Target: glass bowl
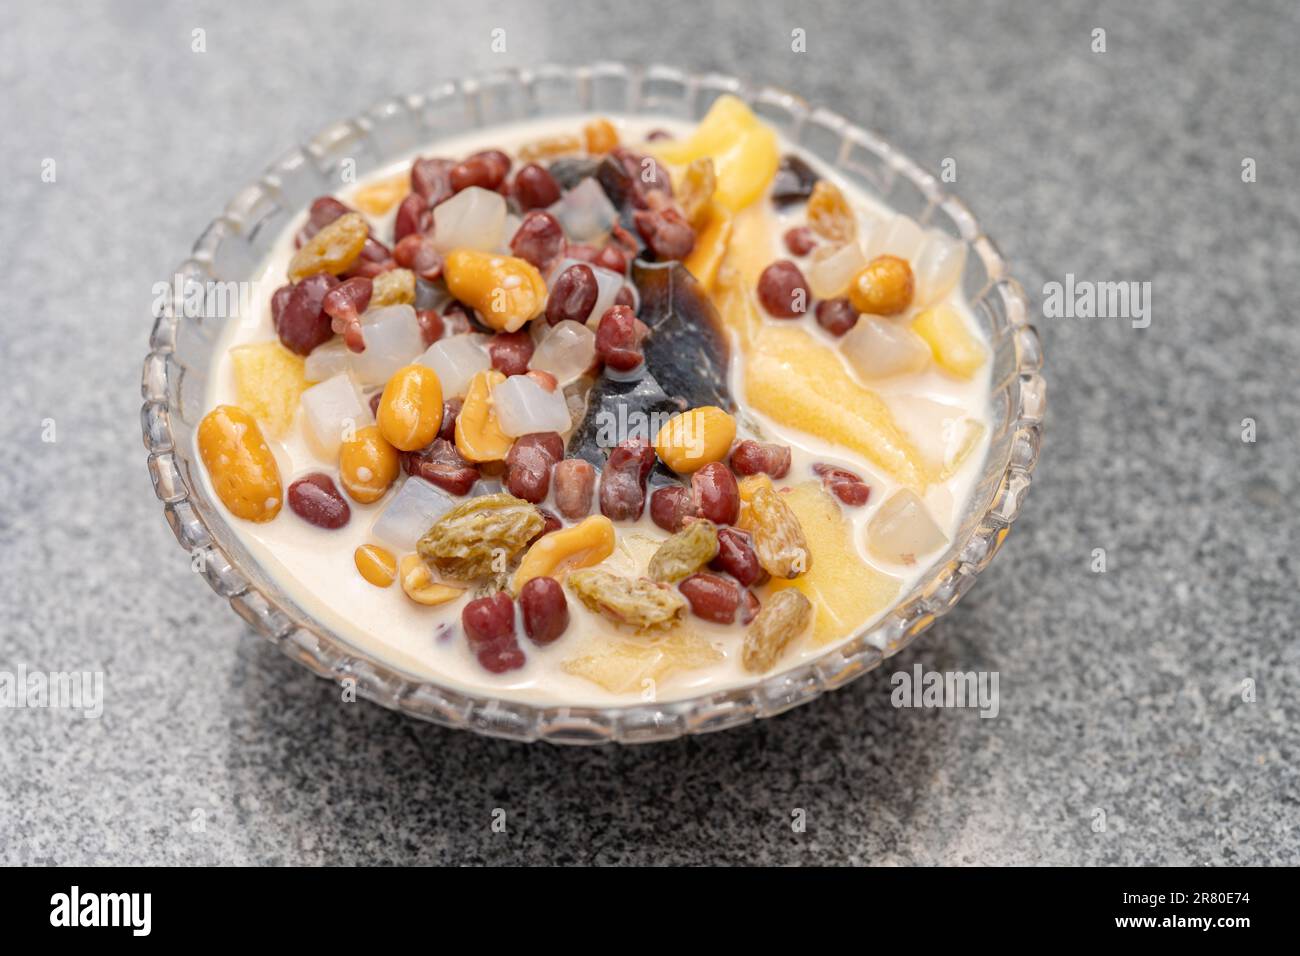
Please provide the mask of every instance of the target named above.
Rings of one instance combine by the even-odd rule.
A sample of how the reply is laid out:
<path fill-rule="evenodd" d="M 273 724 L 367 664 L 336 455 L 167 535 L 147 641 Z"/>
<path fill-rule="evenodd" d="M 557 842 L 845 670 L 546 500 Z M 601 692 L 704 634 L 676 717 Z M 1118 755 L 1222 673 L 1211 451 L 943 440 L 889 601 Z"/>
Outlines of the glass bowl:
<path fill-rule="evenodd" d="M 903 648 L 954 606 L 1001 547 L 1022 505 L 1039 452 L 1046 395 L 1038 335 L 1027 319 L 1027 299 L 995 246 L 963 203 L 943 190 L 938 180 L 873 133 L 790 93 L 716 74 L 691 74 L 669 67 L 599 63 L 589 66 L 547 66 L 440 84 L 426 93 L 386 100 L 357 117 L 330 125 L 304 145 L 283 155 L 255 182 L 241 190 L 199 238 L 177 273 L 199 283 L 249 279 L 289 221 L 320 194 L 332 192 L 345 162 L 358 178 L 445 136 L 527 118 L 588 112 L 700 119 L 717 96 L 733 92 L 782 133 L 897 210 L 944 231 L 969 245 L 962 288 L 993 349 L 991 441 L 985 462 L 951 548 L 884 618 L 818 656 L 746 686 L 670 702 L 601 707 L 538 706 L 466 693 L 403 672 L 360 652 L 295 605 L 252 559 L 202 487 L 193 453 L 193 432 L 205 412 L 206 380 L 224 319 L 190 318 L 183 307 L 184 285 L 158 311 L 143 369 L 141 418 L 149 471 L 167 521 L 196 571 L 261 635 L 323 678 L 354 681 L 359 695 L 413 717 L 501 738 L 569 744 L 654 741 L 729 728 L 786 711 L 863 675 Z"/>

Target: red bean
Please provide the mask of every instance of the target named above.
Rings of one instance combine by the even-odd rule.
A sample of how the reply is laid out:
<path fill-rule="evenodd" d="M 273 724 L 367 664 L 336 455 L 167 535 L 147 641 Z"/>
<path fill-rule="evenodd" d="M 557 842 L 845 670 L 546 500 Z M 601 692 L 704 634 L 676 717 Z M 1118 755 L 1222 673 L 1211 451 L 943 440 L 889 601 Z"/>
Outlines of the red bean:
<path fill-rule="evenodd" d="M 745 476 L 763 473 L 774 479 L 780 479 L 788 474 L 791 463 L 791 452 L 789 447 L 771 443 L 765 443 L 747 439 L 740 442 L 732 452 L 731 467 L 735 474 Z"/>
<path fill-rule="evenodd" d="M 413 162 L 411 170 L 412 191 L 424 198 L 431 209 L 452 195 L 453 191 L 450 181 L 450 169 L 456 164 L 450 160 L 438 158 L 420 158 Z"/>
<path fill-rule="evenodd" d="M 548 170 L 536 163 L 529 163 L 522 167 L 515 176 L 513 184 L 513 191 L 521 209 L 525 211 L 550 206 L 561 198 L 561 188 Z"/>
<path fill-rule="evenodd" d="M 368 402 L 372 416 L 377 417 L 379 406 L 382 400 L 382 390 L 380 390 L 371 395 Z"/>
<path fill-rule="evenodd" d="M 737 582 L 713 573 L 701 572 L 690 576 L 679 583 L 678 588 L 690 604 L 692 613 L 705 620 L 720 624 L 731 624 L 735 619 L 735 614 L 741 600 L 741 589 Z"/>
<path fill-rule="evenodd" d="M 354 352 L 364 351 L 365 346 L 359 315 L 366 310 L 373 292 L 373 280 L 363 277 L 351 277 L 333 289 L 323 298 L 322 309 L 330 317 L 330 331 L 343 335 L 347 348 Z"/>
<path fill-rule="evenodd" d="M 616 295 L 614 303 L 616 305 L 623 306 L 633 310 L 636 301 L 635 296 L 630 286 L 625 283 L 620 289 Z"/>
<path fill-rule="evenodd" d="M 649 333 L 649 328 L 637 318 L 629 307 L 621 305 L 613 305 L 601 317 L 596 333 L 595 346 L 597 356 L 609 367 L 619 371 L 630 371 L 643 363 L 644 359 L 641 343 Z"/>
<path fill-rule="evenodd" d="M 462 611 L 462 627 L 465 632 L 469 646 L 481 665 L 492 673 L 501 673 L 524 666 L 525 658 L 517 643 L 514 627 L 515 622 L 514 603 L 506 592 L 497 592 L 489 596 L 470 601 Z"/>
<path fill-rule="evenodd" d="M 295 285 L 284 304 L 276 328 L 280 340 L 285 347 L 299 355 L 308 355 L 313 349 L 329 340 L 333 335 L 330 318 L 323 309 L 325 299 L 339 284 L 335 277 L 326 273 L 320 273 L 306 277 Z"/>
<path fill-rule="evenodd" d="M 444 400 L 443 417 L 438 437 L 453 443 L 456 420 L 463 405 L 463 397 L 452 397 Z"/>
<path fill-rule="evenodd" d="M 293 290 L 293 284 L 291 283 L 279 287 L 272 296 L 271 303 L 273 326 L 278 329 L 281 315 Z"/>
<path fill-rule="evenodd" d="M 330 477 L 323 473 L 312 473 L 291 483 L 287 492 L 287 500 L 292 511 L 312 525 L 327 529 L 337 529 L 347 524 L 350 518 L 350 508 Z"/>
<path fill-rule="evenodd" d="M 608 244 L 598 252 L 592 261 L 594 265 L 602 267 L 621 275 L 625 273 L 627 268 L 627 257 L 616 245 Z"/>
<path fill-rule="evenodd" d="M 488 343 L 488 350 L 493 368 L 507 376 L 524 374 L 528 369 L 528 364 L 533 354 L 535 346 L 530 334 L 525 328 L 512 333 L 496 333 Z"/>
<path fill-rule="evenodd" d="M 859 475 L 849 470 L 821 463 L 813 464 L 813 470 L 822 480 L 824 486 L 842 502 L 849 506 L 862 506 L 869 500 L 870 488 Z"/>
<path fill-rule="evenodd" d="M 470 317 L 470 309 L 459 302 L 453 302 L 444 309 L 441 315 L 444 327 L 444 337 L 449 337 L 470 332 L 473 328 L 474 324 Z"/>
<path fill-rule="evenodd" d="M 657 260 L 662 261 L 685 259 L 694 248 L 695 234 L 691 226 L 677 210 L 669 206 L 655 210 L 638 210 L 634 215 L 635 227 Z"/>
<path fill-rule="evenodd" d="M 722 462 L 713 462 L 696 471 L 691 477 L 691 495 L 697 514 L 717 524 L 727 525 L 735 523 L 739 516 L 740 501 L 737 483 L 731 470 Z"/>
<path fill-rule="evenodd" d="M 746 588 L 762 582 L 767 576 L 758 559 L 753 545 L 752 536 L 748 533 L 732 527 L 722 527 L 717 529 L 719 551 L 709 566 L 713 570 L 729 574 Z"/>
<path fill-rule="evenodd" d="M 448 175 L 452 191 L 458 192 L 471 186 L 476 186 L 490 190 L 496 190 L 505 180 L 512 162 L 506 154 L 498 150 L 490 150 L 476 153 L 451 168 Z"/>
<path fill-rule="evenodd" d="M 838 337 L 846 333 L 853 328 L 859 318 L 859 314 L 846 297 L 839 297 L 822 301 L 817 304 L 815 312 L 816 320 L 821 327 L 831 334 Z"/>
<path fill-rule="evenodd" d="M 588 263 L 592 263 L 599 251 L 593 245 L 582 243 L 577 244 L 570 244 L 567 249 L 567 257 Z"/>
<path fill-rule="evenodd" d="M 779 318 L 796 318 L 808 312 L 812 298 L 808 285 L 799 267 L 789 260 L 779 260 L 765 268 L 758 280 L 757 293 L 761 304 L 772 315 Z"/>
<path fill-rule="evenodd" d="M 558 386 L 558 381 L 554 375 L 547 371 L 539 369 L 528 369 L 524 374 L 548 392 L 554 392 Z"/>
<path fill-rule="evenodd" d="M 413 233 L 400 240 L 393 250 L 393 259 L 398 266 L 412 271 L 417 276 L 428 281 L 436 280 L 442 275 L 444 261 L 430 237 L 421 233 Z"/>
<path fill-rule="evenodd" d="M 621 164 L 628 177 L 627 185 L 632 202 L 638 209 L 659 208 L 672 196 L 671 178 L 654 157 L 637 154 L 624 147 L 618 147 L 610 152 L 610 156 Z"/>
<path fill-rule="evenodd" d="M 556 506 L 564 517 L 571 519 L 579 519 L 589 515 L 595 482 L 595 468 L 588 462 L 581 459 L 564 459 L 555 465 L 552 475 L 554 486 Z"/>
<path fill-rule="evenodd" d="M 417 451 L 401 453 L 402 465 L 407 474 L 423 479 L 453 495 L 466 495 L 480 476 L 479 470 L 461 456 L 453 441 L 439 437 L 426 447 Z"/>
<path fill-rule="evenodd" d="M 676 533 L 684 527 L 687 517 L 696 516 L 694 500 L 689 489 L 682 485 L 669 485 L 657 489 L 650 495 L 650 512 L 652 521 L 658 526 L 671 533 Z"/>
<path fill-rule="evenodd" d="M 551 469 L 563 454 L 563 441 L 557 432 L 545 432 L 521 436 L 515 441 L 506 457 L 505 487 L 513 495 L 535 504 L 545 499 L 549 488 Z"/>
<path fill-rule="evenodd" d="M 741 605 L 739 609 L 739 622 L 746 625 L 750 623 L 757 615 L 761 607 L 758 597 L 751 591 L 746 589 L 742 591 Z"/>
<path fill-rule="evenodd" d="M 372 236 L 367 238 L 362 250 L 361 254 L 351 267 L 343 274 L 343 278 L 360 277 L 372 278 L 397 266 L 389 249 Z"/>
<path fill-rule="evenodd" d="M 401 201 L 396 214 L 394 228 L 394 242 L 399 243 L 409 235 L 429 233 L 433 225 L 432 212 L 427 200 L 418 192 L 412 192 Z"/>
<path fill-rule="evenodd" d="M 596 303 L 599 289 L 594 273 L 588 265 L 578 263 L 567 268 L 555 281 L 549 295 L 546 312 L 547 321 L 551 326 L 566 320 L 585 322 Z"/>
<path fill-rule="evenodd" d="M 444 323 L 442 318 L 436 310 L 430 309 L 423 309 L 416 312 L 417 321 L 421 329 L 422 341 L 426 347 L 441 339 L 444 333 Z"/>
<path fill-rule="evenodd" d="M 543 519 L 544 523 L 541 532 L 532 539 L 533 541 L 548 534 L 561 529 L 564 526 L 559 517 L 552 512 L 545 508 L 538 507 L 537 509 Z"/>
<path fill-rule="evenodd" d="M 817 241 L 811 228 L 804 226 L 792 228 L 785 233 L 783 238 L 786 246 L 792 255 L 804 257 L 817 246 Z"/>
<path fill-rule="evenodd" d="M 313 201 L 309 210 L 309 217 L 307 223 L 300 229 L 295 238 L 295 245 L 299 247 L 323 228 L 342 216 L 352 211 L 348 206 L 331 196 L 321 196 Z"/>
<path fill-rule="evenodd" d="M 555 578 L 540 576 L 531 579 L 521 588 L 519 598 L 524 630 L 527 635 L 536 645 L 548 645 L 563 634 L 569 624 L 569 614 L 563 589 Z"/>
<path fill-rule="evenodd" d="M 514 255 L 527 261 L 544 272 L 555 261 L 564 255 L 566 243 L 561 225 L 552 214 L 544 210 L 533 210 L 527 213 L 511 240 L 510 247 Z"/>
<path fill-rule="evenodd" d="M 646 479 L 655 459 L 655 452 L 646 437 L 636 437 L 624 440 L 611 453 L 602 473 L 599 494 L 601 513 L 613 520 L 637 520 L 644 510 Z"/>

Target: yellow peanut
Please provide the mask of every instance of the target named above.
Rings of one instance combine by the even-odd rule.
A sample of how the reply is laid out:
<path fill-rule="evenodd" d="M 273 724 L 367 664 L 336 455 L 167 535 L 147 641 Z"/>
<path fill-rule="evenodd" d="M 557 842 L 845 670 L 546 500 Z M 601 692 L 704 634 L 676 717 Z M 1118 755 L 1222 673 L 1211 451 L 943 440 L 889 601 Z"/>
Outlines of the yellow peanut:
<path fill-rule="evenodd" d="M 461 410 L 457 418 L 455 428 L 455 444 L 462 457 L 471 462 L 492 462 L 504 460 L 514 440 L 501 431 L 491 397 L 492 388 L 505 381 L 506 376 L 499 371 L 488 369 L 477 373 L 470 381 Z"/>
<path fill-rule="evenodd" d="M 705 465 L 725 459 L 735 437 L 736 427 L 734 417 L 716 406 L 701 406 L 678 414 L 668 420 L 655 437 L 654 446 L 661 460 L 671 469 L 680 473 L 694 472 Z"/>
<path fill-rule="evenodd" d="M 207 469 L 217 495 L 225 506 L 238 517 L 255 522 L 269 521 L 279 513 L 283 499 L 283 491 L 277 463 L 254 418 L 246 411 L 236 406 L 221 404 L 208 413 L 200 423 L 197 436 L 200 456 Z"/>
<path fill-rule="evenodd" d="M 854 276 L 848 290 L 848 297 L 854 309 L 860 313 L 879 315 L 896 315 L 906 310 L 912 303 L 915 286 L 913 272 L 907 260 L 889 255 L 882 255 L 873 259 Z"/>
<path fill-rule="evenodd" d="M 535 266 L 520 258 L 468 249 L 455 249 L 445 258 L 444 279 L 453 297 L 477 310 L 489 326 L 499 331 L 513 332 L 541 313 L 546 304 L 547 288 L 544 280 Z"/>
<path fill-rule="evenodd" d="M 386 588 L 392 585 L 396 577 L 397 569 L 396 560 L 392 553 L 377 545 L 367 544 L 358 547 L 354 553 L 354 563 L 358 571 L 367 582 L 379 588 Z"/>
<path fill-rule="evenodd" d="M 421 605 L 432 606 L 443 604 L 456 599 L 464 593 L 464 589 L 441 584 L 433 580 L 431 572 L 417 554 L 408 554 L 401 559 L 400 568 L 401 587 L 408 598 Z"/>
<path fill-rule="evenodd" d="M 341 444 L 339 467 L 341 482 L 349 496 L 359 503 L 371 503 L 382 497 L 396 478 L 399 470 L 399 457 L 397 451 L 382 435 L 377 425 L 368 425 L 356 431 L 355 439 Z"/>
<path fill-rule="evenodd" d="M 513 580 L 513 588 L 516 594 L 531 579 L 541 576 L 560 578 L 571 569 L 594 566 L 613 553 L 615 542 L 615 533 L 612 521 L 603 515 L 593 515 L 572 527 L 545 534 L 532 545 L 523 557 Z"/>
<path fill-rule="evenodd" d="M 378 409 L 377 420 L 381 435 L 399 451 L 414 451 L 429 445 L 439 433 L 443 416 L 443 399 L 441 385 L 437 375 L 432 369 L 422 365 L 408 365 L 398 370 L 385 386 Z"/>
<path fill-rule="evenodd" d="M 354 205 L 366 213 L 378 216 L 383 215 L 410 193 L 410 177 L 406 174 L 400 174 L 395 176 L 360 187 L 353 196 Z"/>

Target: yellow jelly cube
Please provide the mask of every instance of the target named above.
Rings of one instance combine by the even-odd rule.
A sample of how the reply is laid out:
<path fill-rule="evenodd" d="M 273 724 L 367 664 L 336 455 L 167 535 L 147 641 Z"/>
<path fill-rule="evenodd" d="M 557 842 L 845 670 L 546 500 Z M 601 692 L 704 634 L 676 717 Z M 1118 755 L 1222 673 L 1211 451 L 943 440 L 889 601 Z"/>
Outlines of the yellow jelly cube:
<path fill-rule="evenodd" d="M 304 359 L 284 348 L 277 340 L 234 347 L 230 352 L 238 405 L 258 419 L 272 437 L 282 437 L 292 424 L 301 396 L 307 385 L 304 369 Z"/>
<path fill-rule="evenodd" d="M 808 571 L 792 580 L 774 579 L 767 586 L 768 594 L 789 586 L 798 589 L 812 602 L 815 613 L 812 641 L 817 646 L 843 638 L 889 607 L 898 598 L 899 580 L 876 570 L 860 559 L 853 541 L 853 527 L 834 498 L 817 482 L 806 482 L 792 488 L 782 496 L 799 521 L 807 541 L 811 559 Z"/>
<path fill-rule="evenodd" d="M 378 216 L 386 213 L 405 198 L 410 192 L 410 177 L 406 173 L 395 176 L 366 185 L 357 189 L 353 196 L 353 204 L 365 213 Z"/>
<path fill-rule="evenodd" d="M 639 693 L 654 692 L 659 684 L 676 672 L 704 667 L 720 661 L 723 655 L 707 641 L 681 628 L 659 637 L 616 639 L 600 638 L 589 643 L 581 653 L 564 661 L 561 666 L 565 672 L 591 681 L 612 693 Z"/>
<path fill-rule="evenodd" d="M 918 315 L 910 327 L 925 340 L 932 350 L 936 363 L 943 369 L 960 378 L 971 378 L 984 363 L 987 356 L 986 349 L 958 312 L 948 304 L 940 304 L 927 309 Z"/>
<path fill-rule="evenodd" d="M 886 404 L 875 392 L 853 380 L 838 355 L 802 328 L 767 324 L 759 328 L 745 354 L 744 388 L 751 407 L 778 423 L 858 452 L 903 485 L 922 490 L 934 478 L 915 447 L 895 422 Z"/>

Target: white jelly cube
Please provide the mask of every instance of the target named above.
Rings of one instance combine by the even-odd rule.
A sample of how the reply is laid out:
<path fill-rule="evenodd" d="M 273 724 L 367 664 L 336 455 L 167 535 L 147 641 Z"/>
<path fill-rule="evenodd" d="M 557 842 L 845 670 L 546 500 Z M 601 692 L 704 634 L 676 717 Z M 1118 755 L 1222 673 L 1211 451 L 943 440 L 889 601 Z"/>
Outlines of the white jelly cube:
<path fill-rule="evenodd" d="M 444 254 L 458 248 L 465 248 L 488 252 L 497 252 L 503 241 L 507 211 L 506 199 L 498 193 L 472 185 L 436 206 L 433 210 L 435 247 Z"/>
<path fill-rule="evenodd" d="M 589 176 L 547 209 L 560 223 L 570 241 L 585 242 L 600 238 L 609 233 L 619 217 L 617 211 L 595 178 Z"/>
<path fill-rule="evenodd" d="M 932 518 L 924 503 L 915 493 L 907 489 L 897 491 L 879 507 L 868 523 L 866 531 L 868 549 L 873 556 L 883 561 L 907 565 L 915 564 L 918 559 L 946 544 L 948 539 Z"/>
<path fill-rule="evenodd" d="M 562 389 L 548 391 L 533 379 L 523 375 L 516 375 L 495 386 L 492 391 L 492 401 L 501 431 L 508 436 L 513 437 L 539 432 L 567 432 L 571 424 L 569 411 Z"/>
<path fill-rule="evenodd" d="M 564 385 L 576 378 L 592 366 L 595 356 L 595 333 L 585 325 L 571 320 L 564 320 L 546 329 L 537 345 L 529 365 L 530 369 L 538 369 L 554 375 L 560 385 Z M 546 323 L 535 323 L 544 327 Z"/>
<path fill-rule="evenodd" d="M 433 343 L 415 362 L 428 367 L 437 373 L 444 397 L 464 396 L 474 375 L 491 367 L 490 357 L 485 347 L 488 337 L 470 333 L 445 338 Z"/>
<path fill-rule="evenodd" d="M 372 310 L 364 314 L 361 321 L 366 350 L 359 353 L 349 353 L 352 372 L 363 387 L 382 386 L 400 368 L 414 361 L 424 350 L 423 334 L 413 307 L 406 303 Z"/>
<path fill-rule="evenodd" d="M 839 345 L 854 371 L 868 381 L 921 370 L 931 361 L 931 351 L 925 340 L 900 321 L 865 314 L 860 316 L 854 327 L 841 338 Z"/>
<path fill-rule="evenodd" d="M 374 419 L 355 382 L 347 373 L 340 373 L 305 390 L 301 397 L 302 419 L 305 434 L 314 452 L 327 462 L 337 461 L 340 446 L 345 437 L 354 434 L 356 430 L 372 423 Z"/>
<path fill-rule="evenodd" d="M 381 542 L 391 546 L 400 553 L 414 551 L 418 541 L 440 517 L 454 505 L 454 500 L 441 489 L 419 477 L 410 476 L 391 499 L 371 529 L 372 535 Z"/>

